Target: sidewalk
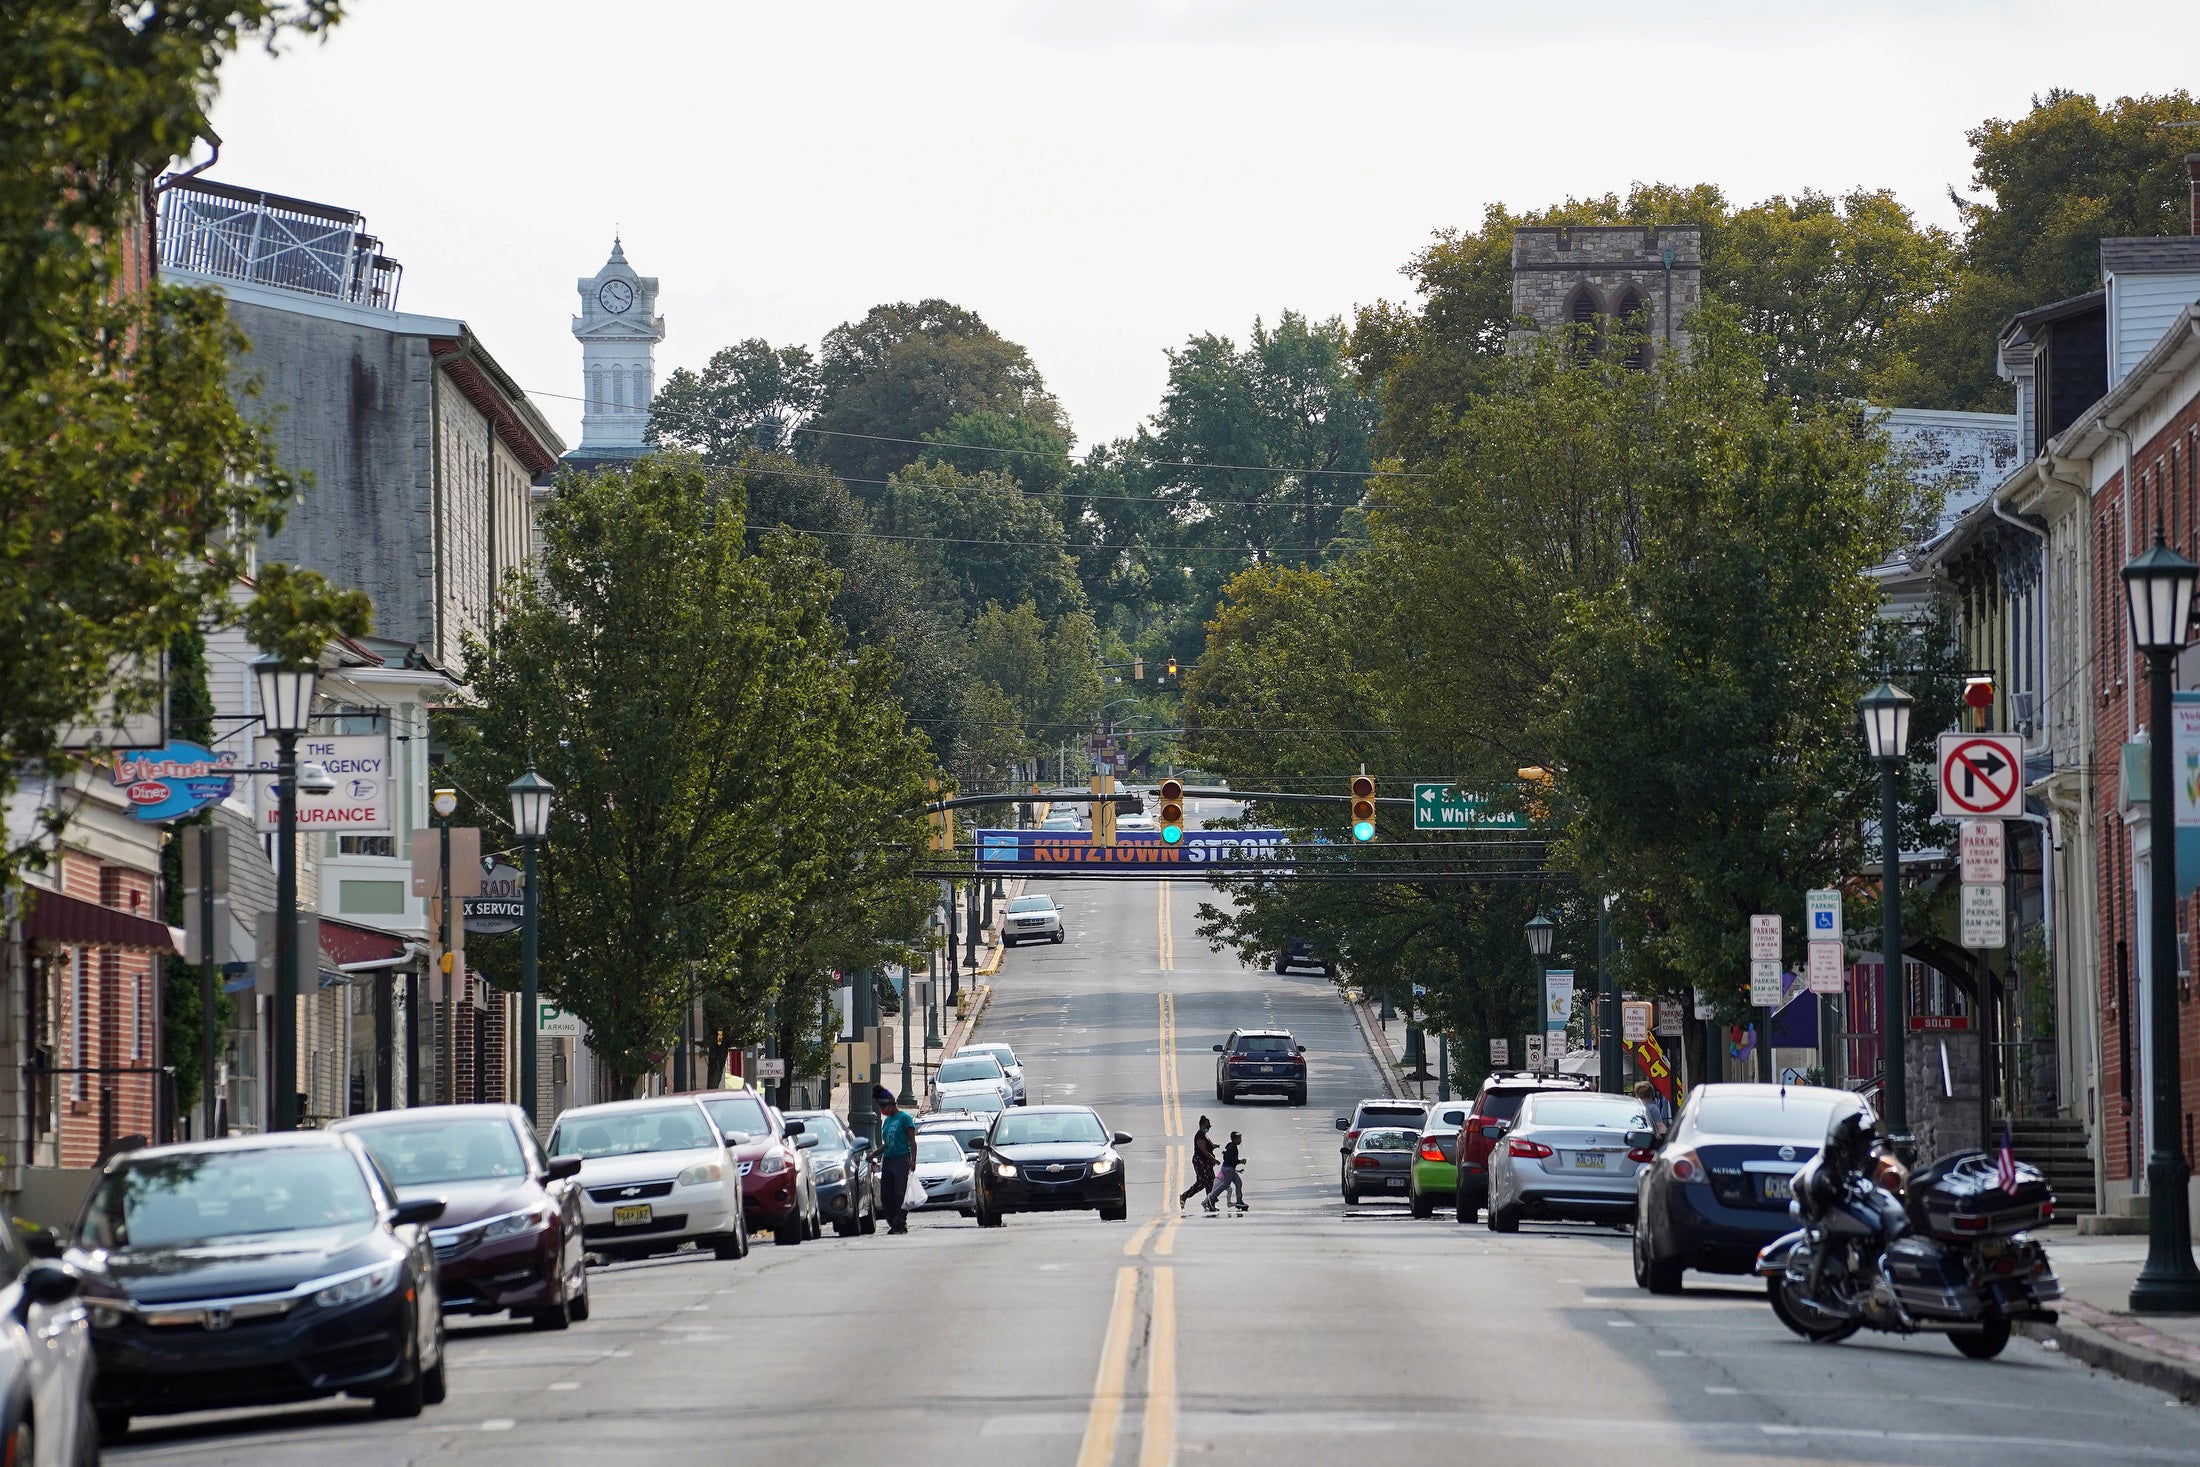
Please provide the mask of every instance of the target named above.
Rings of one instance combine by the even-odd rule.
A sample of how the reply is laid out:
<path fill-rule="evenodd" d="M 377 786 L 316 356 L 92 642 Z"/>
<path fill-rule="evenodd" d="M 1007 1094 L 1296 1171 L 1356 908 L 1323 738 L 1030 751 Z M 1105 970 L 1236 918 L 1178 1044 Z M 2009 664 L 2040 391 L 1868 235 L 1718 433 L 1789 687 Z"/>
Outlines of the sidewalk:
<path fill-rule="evenodd" d="M 2077 1360 L 2188 1400 L 2200 1400 L 2200 1315 L 2166 1316 L 2130 1314 L 2128 1305 L 2129 1291 L 2148 1253 L 2145 1237 L 2076 1237 L 2057 1227 L 2033 1234 L 2047 1246 L 2051 1262 L 2065 1289 L 2065 1297 L 2054 1306 L 2060 1317 L 2056 1325 L 2020 1325 L 2027 1335 L 2051 1342 Z"/>

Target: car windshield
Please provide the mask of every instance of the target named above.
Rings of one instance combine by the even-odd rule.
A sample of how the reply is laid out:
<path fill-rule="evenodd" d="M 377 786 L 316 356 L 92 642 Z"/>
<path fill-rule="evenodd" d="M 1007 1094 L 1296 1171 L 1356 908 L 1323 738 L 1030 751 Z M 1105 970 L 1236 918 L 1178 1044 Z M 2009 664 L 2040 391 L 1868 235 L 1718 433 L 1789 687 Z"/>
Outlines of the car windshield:
<path fill-rule="evenodd" d="M 1105 1144 L 1111 1139 L 1095 1114 L 1088 1111 L 1032 1112 L 1005 1114 L 995 1125 L 992 1137 L 994 1145 L 1048 1144 L 1054 1143 Z"/>
<path fill-rule="evenodd" d="M 983 1136 L 986 1128 L 983 1124 L 960 1123 L 946 1126 L 920 1128 L 920 1137 L 927 1134 L 941 1134 L 953 1138 L 965 1152 L 972 1150 Z"/>
<path fill-rule="evenodd" d="M 936 1133 L 918 1135 L 915 1157 L 918 1164 L 949 1164 L 960 1165 L 965 1159 L 965 1150 L 952 1136 Z"/>
<path fill-rule="evenodd" d="M 374 1125 L 358 1128 L 356 1133 L 395 1183 L 406 1187 L 448 1182 L 520 1177 L 529 1170 L 513 1126 L 501 1117 L 474 1117 Z"/>
<path fill-rule="evenodd" d="M 1357 1128 L 1411 1126 L 1416 1132 L 1421 1128 L 1425 1119 L 1425 1112 L 1418 1108 L 1407 1109 L 1369 1106 L 1360 1110 L 1357 1122 Z"/>
<path fill-rule="evenodd" d="M 997 1080 L 1004 1077 L 1004 1072 L 996 1059 L 988 1054 L 958 1055 L 942 1063 L 937 1073 L 937 1079 L 941 1084 L 985 1080 Z"/>
<path fill-rule="evenodd" d="M 88 1248 L 116 1250 L 190 1244 L 229 1237 L 326 1228 L 370 1222 L 375 1216 L 374 1199 L 357 1159 L 346 1150 L 270 1147 L 164 1156 L 132 1163 L 102 1180 L 80 1228 L 79 1241 Z"/>
<path fill-rule="evenodd" d="M 1296 1054 L 1296 1045 L 1289 1036 L 1271 1035 L 1240 1035 L 1236 1041 L 1235 1052 L 1240 1055 L 1265 1056 L 1290 1056 Z"/>
<path fill-rule="evenodd" d="M 738 1131 L 753 1136 L 762 1135 L 772 1130 L 762 1102 L 753 1095 L 734 1093 L 720 1096 L 703 1097 L 700 1102 L 720 1132 L 729 1135 Z"/>
<path fill-rule="evenodd" d="M 1040 896 L 1017 897 L 1011 901 L 1008 908 L 1009 912 L 1049 912 L 1055 909 L 1050 897 Z"/>
<path fill-rule="evenodd" d="M 1821 1145 L 1836 1108 L 1855 1109 L 1860 1104 L 1854 1100 L 1792 1091 L 1765 1091 L 1706 1095 L 1701 1102 L 1694 1122 L 1695 1130 L 1712 1134 Z"/>
<path fill-rule="evenodd" d="M 1568 1127 L 1599 1128 L 1624 1131 L 1648 1128 L 1648 1122 L 1641 1106 L 1631 1099 L 1606 1095 L 1566 1095 L 1547 1094 L 1537 1096 L 1526 1108 L 1525 1124 Z"/>
<path fill-rule="evenodd" d="M 628 1155 L 701 1149 L 715 1145 L 703 1116 L 692 1102 L 630 1111 L 582 1112 L 560 1118 L 549 1148 L 553 1155 L 577 1155 L 587 1160 Z"/>
<path fill-rule="evenodd" d="M 1366 1152 L 1391 1152 L 1410 1151 L 1418 1148 L 1419 1132 L 1396 1128 L 1384 1128 L 1362 1132 L 1357 1143 L 1357 1149 Z"/>
<path fill-rule="evenodd" d="M 1012 1066 L 1016 1063 L 1013 1053 L 1006 1045 L 989 1045 L 968 1046 L 961 1052 L 967 1054 L 990 1054 L 1005 1068 Z"/>
<path fill-rule="evenodd" d="M 1485 1121 L 1502 1121 L 1509 1120 L 1516 1116 L 1524 1099 L 1531 1091 L 1519 1089 L 1492 1089 L 1482 1096 L 1477 1106 L 1478 1113 Z"/>
<path fill-rule="evenodd" d="M 976 1114 L 987 1114 L 1000 1112 L 1006 1108 L 1006 1102 L 995 1088 L 956 1095 L 953 1099 L 953 1108 Z"/>
<path fill-rule="evenodd" d="M 824 1148 L 833 1149 L 846 1146 L 847 1136 L 837 1117 L 829 1113 L 805 1113 L 796 1118 L 802 1120 L 806 1133 L 820 1137 L 819 1145 Z"/>

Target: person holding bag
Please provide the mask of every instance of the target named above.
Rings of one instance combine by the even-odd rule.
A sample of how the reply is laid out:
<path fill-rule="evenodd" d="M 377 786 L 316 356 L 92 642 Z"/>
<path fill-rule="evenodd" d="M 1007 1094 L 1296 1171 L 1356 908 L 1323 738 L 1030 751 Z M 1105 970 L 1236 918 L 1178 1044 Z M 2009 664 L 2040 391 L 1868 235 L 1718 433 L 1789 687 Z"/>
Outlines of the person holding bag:
<path fill-rule="evenodd" d="M 894 1092 L 882 1085 L 874 1087 L 873 1098 L 881 1118 L 881 1151 L 882 1175 L 880 1192 L 890 1235 L 908 1233 L 907 1219 L 908 1196 L 913 1183 L 916 1126 L 912 1118 L 899 1107 Z"/>

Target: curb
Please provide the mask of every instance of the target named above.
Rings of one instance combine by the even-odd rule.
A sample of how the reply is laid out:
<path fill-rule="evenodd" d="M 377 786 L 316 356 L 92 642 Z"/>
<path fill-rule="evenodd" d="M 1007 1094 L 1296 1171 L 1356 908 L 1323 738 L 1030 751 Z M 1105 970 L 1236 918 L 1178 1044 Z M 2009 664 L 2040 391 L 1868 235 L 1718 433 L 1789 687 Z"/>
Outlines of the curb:
<path fill-rule="evenodd" d="M 969 991 L 975 996 L 968 1015 L 957 1020 L 942 1040 L 942 1060 L 953 1056 L 974 1032 L 989 1004 L 992 993 L 990 985 L 979 984 Z"/>
<path fill-rule="evenodd" d="M 1385 1090 L 1387 1098 L 1400 1099 L 1405 1094 L 1400 1066 L 1379 1026 L 1372 1021 L 1364 1000 L 1347 997 L 1346 1003 L 1353 1016 Z"/>
<path fill-rule="evenodd" d="M 2130 1317 L 2117 1315 L 2067 1297 L 2055 1303 L 2060 1317 L 2055 1325 L 2021 1321 L 2016 1328 L 2030 1338 L 2052 1343 L 2062 1352 L 2083 1363 L 2188 1401 L 2200 1400 L 2200 1348 L 2164 1334 Z"/>

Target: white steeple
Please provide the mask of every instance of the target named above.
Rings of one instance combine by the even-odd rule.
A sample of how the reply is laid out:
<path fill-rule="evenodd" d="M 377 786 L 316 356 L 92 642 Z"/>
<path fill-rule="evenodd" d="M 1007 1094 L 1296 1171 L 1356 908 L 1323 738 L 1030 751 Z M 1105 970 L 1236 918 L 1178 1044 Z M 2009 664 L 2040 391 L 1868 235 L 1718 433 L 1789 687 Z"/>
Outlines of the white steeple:
<path fill-rule="evenodd" d="M 572 320 L 572 332 L 582 344 L 584 413 L 581 445 L 569 458 L 635 457 L 643 453 L 647 410 L 655 392 L 654 346 L 665 337 L 665 322 L 655 314 L 658 280 L 638 276 L 627 261 L 617 237 L 608 260 L 594 276 L 577 281 L 583 312 Z"/>

